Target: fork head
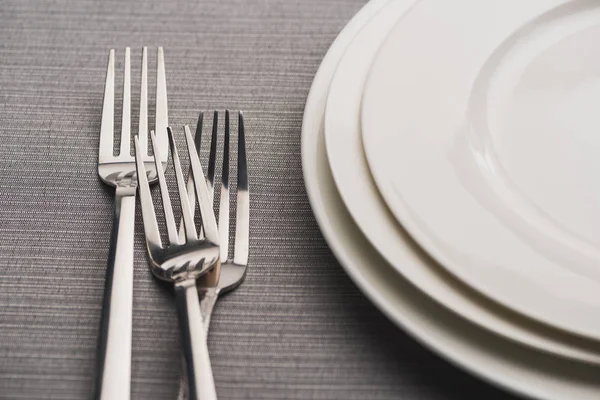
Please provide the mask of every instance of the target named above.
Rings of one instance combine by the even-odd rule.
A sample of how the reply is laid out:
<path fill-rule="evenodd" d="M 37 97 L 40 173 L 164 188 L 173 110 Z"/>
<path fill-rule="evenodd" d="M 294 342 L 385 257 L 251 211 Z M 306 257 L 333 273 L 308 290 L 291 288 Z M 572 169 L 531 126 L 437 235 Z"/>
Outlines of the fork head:
<path fill-rule="evenodd" d="M 109 53 L 104 94 L 100 138 L 98 172 L 101 180 L 112 186 L 130 186 L 134 188 L 137 184 L 135 177 L 136 170 L 134 157 L 130 154 L 131 98 L 130 48 L 126 48 L 123 82 L 123 105 L 119 155 L 113 156 L 114 124 L 115 80 L 115 52 L 112 48 Z M 147 48 L 143 47 L 142 53 L 140 101 L 139 126 L 140 153 L 149 173 L 148 180 L 153 183 L 157 180 L 157 176 L 152 157 L 147 154 L 148 112 Z M 167 104 L 166 81 L 163 48 L 159 47 L 157 53 L 157 77 L 155 127 L 160 148 L 166 148 L 167 142 L 168 109 Z M 160 160 L 165 167 L 166 165 L 168 153 L 164 152 Z"/>
<path fill-rule="evenodd" d="M 177 233 L 173 212 L 164 174 L 163 166 L 160 161 L 164 149 L 159 148 L 156 136 L 151 130 L 151 140 L 155 157 L 155 168 L 159 184 L 169 243 L 163 247 L 149 186 L 148 177 L 142 155 L 140 139 L 135 136 L 135 157 L 145 235 L 152 273 L 160 279 L 175 282 L 198 278 L 219 263 L 219 238 L 217 226 L 203 171 L 196 153 L 193 139 L 188 126 L 184 128 L 189 157 L 191 174 L 202 220 L 203 236 L 199 236 L 196 229 L 181 166 L 172 130 L 167 128 L 183 218 L 184 237 L 180 238 Z"/>
<path fill-rule="evenodd" d="M 219 229 L 221 260 L 220 265 L 214 268 L 200 279 L 197 284 L 199 289 L 215 288 L 217 292 L 223 293 L 234 289 L 241 284 L 245 276 L 248 262 L 249 236 L 249 191 L 245 136 L 244 118 L 242 112 L 238 112 L 238 145 L 237 168 L 237 181 L 235 231 L 235 241 L 233 247 L 233 259 L 229 259 L 230 199 L 231 195 L 230 190 L 230 112 L 225 110 L 225 128 L 223 146 L 223 158 L 219 207 Z M 208 165 L 207 180 L 211 200 L 213 196 L 213 187 L 215 179 L 215 171 L 217 147 L 218 112 L 214 111 L 213 124 Z M 201 112 L 198 119 L 198 125 L 196 131 L 196 148 L 199 153 L 202 131 L 203 112 Z M 188 185 L 188 192 L 193 195 L 193 186 L 189 180 Z M 182 226 L 180 227 L 180 238 L 183 234 Z M 193 204 L 194 200 L 191 196 L 189 201 Z"/>

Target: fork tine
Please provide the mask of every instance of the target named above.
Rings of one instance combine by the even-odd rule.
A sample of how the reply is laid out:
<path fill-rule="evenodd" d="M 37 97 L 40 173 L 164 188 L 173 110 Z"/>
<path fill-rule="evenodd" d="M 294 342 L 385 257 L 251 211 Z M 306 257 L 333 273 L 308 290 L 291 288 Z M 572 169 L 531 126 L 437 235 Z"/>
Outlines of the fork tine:
<path fill-rule="evenodd" d="M 238 131 L 238 164 L 237 187 L 236 233 L 235 234 L 234 263 L 240 265 L 247 265 L 248 260 L 249 246 L 249 191 L 245 136 L 245 131 L 243 114 L 240 110 L 239 114 Z"/>
<path fill-rule="evenodd" d="M 150 131 L 153 150 L 156 170 L 157 172 L 163 207 L 169 240 L 170 244 L 179 244 L 172 207 L 165 178 L 161 160 L 165 157 L 162 153 L 166 148 L 159 149 L 158 146 L 157 139 L 153 131 Z M 170 128 L 166 129 L 170 131 Z"/>
<path fill-rule="evenodd" d="M 204 114 L 201 110 L 198 117 L 198 118 L 195 135 L 194 140 L 196 150 L 199 154 L 201 147 L 201 141 L 203 125 L 203 120 Z"/>
<path fill-rule="evenodd" d="M 188 202 L 190 206 L 191 215 L 194 216 L 195 212 L 196 200 L 194 184 L 192 176 L 191 169 L 188 173 L 187 184 L 186 189 L 188 197 Z M 198 118 L 194 140 L 196 151 L 199 155 L 201 146 L 201 140 L 203 124 L 203 117 L 204 113 L 201 111 Z M 183 218 L 180 223 L 179 230 L 179 237 L 181 243 L 185 237 L 185 230 Z M 200 231 L 200 235 L 203 235 L 202 231 Z"/>
<path fill-rule="evenodd" d="M 102 116 L 100 133 L 99 156 L 99 161 L 100 163 L 108 161 L 113 157 L 113 142 L 114 120 L 114 83 L 115 79 L 114 62 L 114 49 L 110 49 L 109 54 L 104 93 Z"/>
<path fill-rule="evenodd" d="M 230 134 L 230 121 L 229 110 L 225 110 L 225 129 L 223 153 L 222 178 L 222 184 L 220 197 L 219 218 L 220 252 L 220 256 L 222 261 L 228 260 L 229 244 L 229 180 Z"/>
<path fill-rule="evenodd" d="M 126 46 L 125 53 L 125 65 L 123 85 L 123 100 L 122 117 L 121 132 L 120 157 L 126 158 L 130 158 L 130 144 L 131 136 L 130 138 L 131 122 L 131 88 L 130 65 L 130 48 Z"/>
<path fill-rule="evenodd" d="M 213 117 L 213 121 L 211 141 L 209 157 L 208 170 L 208 174 L 207 178 L 208 182 L 208 187 L 211 200 L 211 204 L 213 202 L 214 194 L 214 180 L 215 176 L 216 154 L 217 146 L 218 124 L 218 112 L 214 111 Z"/>
<path fill-rule="evenodd" d="M 167 95 L 165 69 L 164 56 L 163 48 L 159 46 L 157 56 L 156 106 L 155 123 L 155 129 L 158 141 L 158 147 L 161 149 L 167 149 L 168 143 L 167 133 L 168 119 Z M 160 161 L 166 163 L 168 159 L 168 150 L 161 153 Z"/>
<path fill-rule="evenodd" d="M 148 140 L 147 136 L 148 130 L 148 95 L 147 66 L 147 47 L 143 47 L 142 52 L 141 78 L 140 101 L 139 126 L 138 136 L 139 136 L 141 156 L 145 156 L 147 153 L 147 142 Z"/>
<path fill-rule="evenodd" d="M 194 148 L 194 142 L 188 126 L 186 124 L 184 127 L 190 161 L 190 167 L 192 170 L 192 175 L 194 182 L 195 189 L 202 219 L 202 226 L 204 230 L 205 239 L 217 246 L 219 243 L 218 231 L 214 213 L 210 199 L 206 182 L 201 165 L 199 161 L 198 155 Z"/>
<path fill-rule="evenodd" d="M 140 143 L 139 136 L 134 137 L 135 143 L 135 156 L 139 193 L 140 200 L 142 211 L 142 215 L 146 240 L 149 247 L 151 246 L 159 248 L 162 248 L 162 244 L 160 236 L 152 199 L 143 159 L 146 153 L 142 153 Z"/>
<path fill-rule="evenodd" d="M 179 192 L 181 207 L 183 218 L 183 225 L 185 229 L 185 236 L 187 241 L 190 242 L 197 239 L 197 235 L 194 223 L 194 219 L 191 211 L 187 192 L 179 157 L 173 136 L 173 131 L 167 127 L 169 143 L 171 148 L 171 152 L 176 175 L 177 184 Z M 180 235 L 179 237 L 181 242 L 183 242 Z"/>

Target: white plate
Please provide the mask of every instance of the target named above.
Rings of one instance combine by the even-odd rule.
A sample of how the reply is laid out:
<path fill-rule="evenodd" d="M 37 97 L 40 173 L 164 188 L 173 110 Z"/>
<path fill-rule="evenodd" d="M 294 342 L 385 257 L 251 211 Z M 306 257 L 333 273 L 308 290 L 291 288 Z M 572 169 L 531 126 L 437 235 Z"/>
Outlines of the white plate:
<path fill-rule="evenodd" d="M 414 4 L 416 0 L 392 0 L 385 10 L 373 17 L 357 35 L 340 59 L 329 89 L 324 122 L 325 137 L 329 162 L 337 187 L 346 206 L 357 224 L 371 243 L 392 266 L 418 288 L 446 307 L 462 315 L 470 321 L 507 338 L 549 353 L 585 362 L 600 363 L 600 347 L 599 343 L 585 341 L 532 322 L 493 303 L 484 299 L 444 271 L 415 245 L 391 214 L 379 194 L 369 172 L 362 145 L 359 117 L 362 91 L 371 62 L 377 50 L 377 44 L 382 42 L 400 17 Z"/>
<path fill-rule="evenodd" d="M 600 369 L 582 364 L 573 363 L 547 356 L 504 340 L 472 325 L 432 301 L 399 276 L 369 244 L 345 209 L 331 176 L 326 155 L 322 126 L 327 90 L 336 65 L 344 50 L 361 26 L 385 4 L 387 0 L 374 0 L 367 4 L 346 27 L 329 50 L 314 80 L 305 109 L 302 136 L 302 156 L 304 177 L 311 205 L 324 236 L 349 275 L 362 290 L 390 319 L 441 355 L 479 376 L 513 391 L 526 395 L 549 400 L 577 399 L 582 400 L 600 398 Z"/>
<path fill-rule="evenodd" d="M 533 319 L 579 335 L 600 340 L 600 120 L 597 110 L 600 105 L 600 2 L 583 0 L 508 0 L 493 2 L 474 0 L 439 1 L 423 0 L 408 13 L 388 36 L 370 70 L 362 105 L 362 132 L 367 159 L 377 185 L 387 204 L 409 233 L 440 263 L 469 285 L 498 302 Z"/>
<path fill-rule="evenodd" d="M 487 380 L 524 395 L 551 400 L 576 399 L 580 400 L 597 399 L 600 395 L 599 368 L 558 360 L 510 343 L 473 326 L 429 299 L 398 275 L 369 244 L 352 221 L 337 192 L 330 172 L 326 155 L 322 126 L 327 90 L 336 65 L 344 50 L 361 26 L 385 4 L 387 0 L 372 0 L 358 13 L 337 38 L 327 54 L 314 80 L 305 109 L 302 136 L 302 156 L 304 177 L 311 205 L 324 236 L 347 272 L 366 295 L 393 321 L 423 343 L 455 363 Z"/>

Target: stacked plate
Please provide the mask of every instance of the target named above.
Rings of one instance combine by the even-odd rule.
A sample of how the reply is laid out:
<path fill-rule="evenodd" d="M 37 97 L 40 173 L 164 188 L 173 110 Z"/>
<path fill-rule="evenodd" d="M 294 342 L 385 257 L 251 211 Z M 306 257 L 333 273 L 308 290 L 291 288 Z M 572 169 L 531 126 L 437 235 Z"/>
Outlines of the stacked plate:
<path fill-rule="evenodd" d="M 397 324 L 443 356 L 487 380 L 520 394 L 543 399 L 600 399 L 600 111 L 600 3 L 594 0 L 508 0 L 488 2 L 477 0 L 372 0 L 350 21 L 329 50 L 315 78 L 305 109 L 302 139 L 304 176 L 312 207 L 326 239 L 345 269 L 369 298 Z"/>

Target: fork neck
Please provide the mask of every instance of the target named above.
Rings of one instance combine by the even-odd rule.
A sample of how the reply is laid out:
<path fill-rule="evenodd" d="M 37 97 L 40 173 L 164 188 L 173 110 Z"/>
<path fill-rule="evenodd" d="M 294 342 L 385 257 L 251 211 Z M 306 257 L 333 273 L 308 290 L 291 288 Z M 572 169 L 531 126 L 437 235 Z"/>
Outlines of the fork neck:
<path fill-rule="evenodd" d="M 116 197 L 120 197 L 135 196 L 137 188 L 137 181 L 132 179 L 130 180 L 122 180 L 117 182 L 115 192 Z"/>

